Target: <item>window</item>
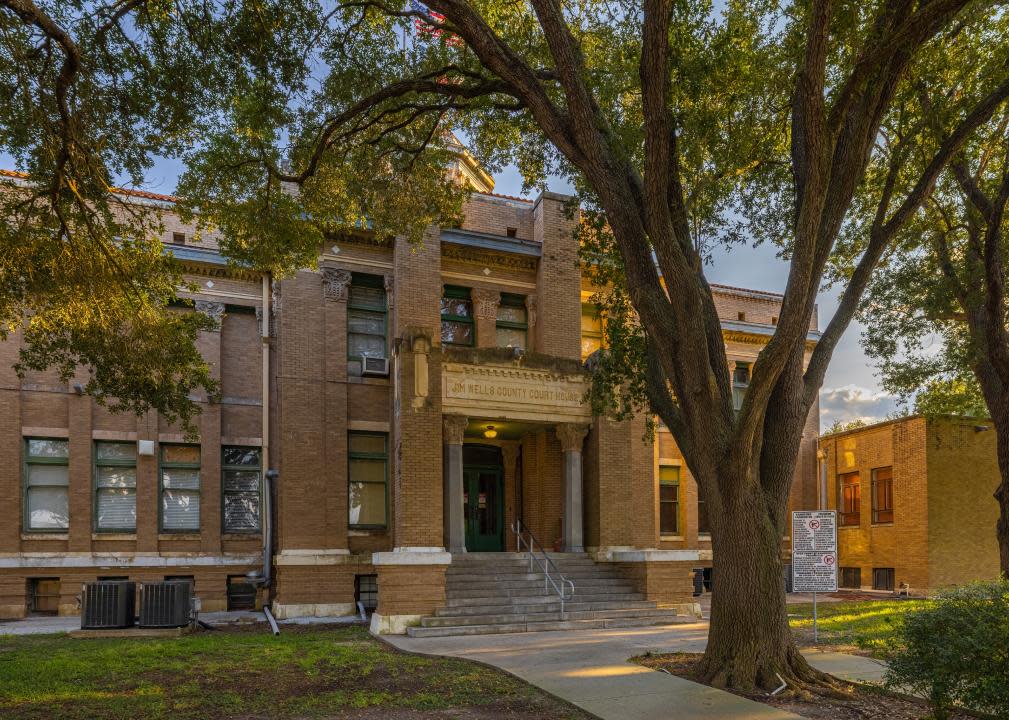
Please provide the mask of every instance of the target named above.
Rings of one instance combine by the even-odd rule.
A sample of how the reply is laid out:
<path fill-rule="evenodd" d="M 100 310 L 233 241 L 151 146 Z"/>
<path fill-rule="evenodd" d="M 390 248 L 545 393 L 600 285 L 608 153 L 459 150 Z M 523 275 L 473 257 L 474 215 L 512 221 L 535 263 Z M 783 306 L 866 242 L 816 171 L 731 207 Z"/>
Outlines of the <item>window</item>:
<path fill-rule="evenodd" d="M 355 575 L 355 601 L 361 603 L 366 611 L 371 612 L 377 608 L 378 590 L 377 575 L 372 574 L 368 575 Z"/>
<path fill-rule="evenodd" d="M 497 312 L 496 328 L 497 336 L 497 346 L 523 349 L 527 348 L 527 334 L 528 330 L 527 315 L 524 296 L 506 293 L 502 293 Z"/>
<path fill-rule="evenodd" d="M 860 568 L 856 567 L 841 567 L 839 575 L 839 586 L 844 588 L 855 589 L 861 589 Z"/>
<path fill-rule="evenodd" d="M 244 575 L 227 576 L 227 611 L 255 610 L 257 593 L 256 586 L 250 583 Z"/>
<path fill-rule="evenodd" d="M 893 591 L 895 587 L 895 573 L 893 568 L 873 568 L 873 589 L 878 590 Z"/>
<path fill-rule="evenodd" d="M 679 500 L 680 478 L 680 466 L 662 466 L 659 470 L 660 485 L 659 490 L 660 498 L 660 535 L 679 535 Z"/>
<path fill-rule="evenodd" d="M 710 527 L 708 517 L 708 512 L 701 488 L 698 485 L 698 500 L 697 504 L 698 522 L 698 534 L 703 535 L 710 535 Z"/>
<path fill-rule="evenodd" d="M 738 412 L 741 408 L 750 380 L 750 364 L 743 362 L 736 362 L 733 371 L 732 381 L 733 405 L 734 409 Z"/>
<path fill-rule="evenodd" d="M 196 445 L 162 445 L 160 457 L 160 531 L 167 532 L 199 531 L 200 526 L 200 447 Z"/>
<path fill-rule="evenodd" d="M 69 451 L 69 441 L 65 439 L 46 439 L 26 438 L 25 443 L 24 492 L 24 528 L 29 531 L 61 531 L 69 529 L 68 487 L 69 483 L 68 463 Z"/>
<path fill-rule="evenodd" d="M 860 526 L 860 475 L 855 472 L 840 475 L 840 512 L 839 525 L 844 526 Z"/>
<path fill-rule="evenodd" d="M 877 524 L 887 524 L 893 522 L 893 479 L 892 466 L 880 468 L 872 470 L 872 523 Z"/>
<path fill-rule="evenodd" d="M 513 238 L 517 237 L 517 228 L 513 227 L 506 227 L 506 237 Z"/>
<path fill-rule="evenodd" d="M 444 345 L 467 346 L 475 346 L 475 327 L 473 317 L 473 306 L 469 288 L 453 286 L 445 286 L 443 296 L 441 300 L 441 341 Z"/>
<path fill-rule="evenodd" d="M 136 444 L 132 442 L 95 442 L 95 529 L 100 532 L 135 532 L 136 526 Z"/>
<path fill-rule="evenodd" d="M 222 450 L 222 487 L 223 531 L 230 533 L 257 533 L 260 529 L 261 477 L 261 457 L 259 448 L 226 446 Z"/>
<path fill-rule="evenodd" d="M 361 528 L 385 528 L 387 523 L 387 494 L 386 490 L 387 476 L 387 436 L 382 433 L 351 432 L 348 437 L 349 519 L 350 526 Z"/>
<path fill-rule="evenodd" d="M 27 581 L 27 608 L 30 615 L 57 615 L 59 610 L 60 584 L 59 578 L 32 578 Z"/>
<path fill-rule="evenodd" d="M 179 232 L 174 232 L 172 242 L 178 245 L 184 245 L 186 241 L 186 234 Z"/>
<path fill-rule="evenodd" d="M 581 356 L 583 361 L 602 347 L 602 320 L 599 308 L 594 304 L 584 302 L 581 306 Z"/>
<path fill-rule="evenodd" d="M 738 311 L 737 316 L 738 321 L 746 322 L 746 313 L 744 312 L 739 312 Z"/>
<path fill-rule="evenodd" d="M 348 300 L 348 358 L 355 359 L 364 357 L 383 358 L 387 357 L 387 303 L 384 279 L 380 276 L 353 273 Z"/>

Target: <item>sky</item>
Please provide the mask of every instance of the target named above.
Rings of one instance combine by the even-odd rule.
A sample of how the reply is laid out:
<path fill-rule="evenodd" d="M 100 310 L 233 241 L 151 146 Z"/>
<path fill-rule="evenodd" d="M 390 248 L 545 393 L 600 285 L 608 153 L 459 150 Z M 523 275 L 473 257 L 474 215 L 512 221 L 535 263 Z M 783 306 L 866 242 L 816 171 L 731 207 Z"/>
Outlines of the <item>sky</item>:
<path fill-rule="evenodd" d="M 881 389 L 870 363 L 858 343 L 862 327 L 853 322 L 836 348 L 820 394 L 820 426 L 823 431 L 836 420 L 845 422 L 857 419 L 870 423 L 882 419 L 896 408 L 896 398 Z M 767 245 L 756 247 L 738 245 L 729 250 L 723 249 L 716 252 L 706 271 L 709 282 L 772 292 L 782 292 L 787 278 L 788 265 L 776 256 L 776 249 Z M 160 158 L 147 175 L 144 189 L 171 195 L 175 190 L 176 182 L 183 169 L 182 161 Z M 507 167 L 495 177 L 495 192 L 523 197 L 521 178 L 515 167 Z M 823 330 L 836 308 L 838 288 L 820 293 L 818 308 L 818 327 Z M 550 185 L 551 190 L 562 193 L 571 190 L 556 177 Z M 0 152 L 0 168 L 14 168 L 13 160 Z"/>

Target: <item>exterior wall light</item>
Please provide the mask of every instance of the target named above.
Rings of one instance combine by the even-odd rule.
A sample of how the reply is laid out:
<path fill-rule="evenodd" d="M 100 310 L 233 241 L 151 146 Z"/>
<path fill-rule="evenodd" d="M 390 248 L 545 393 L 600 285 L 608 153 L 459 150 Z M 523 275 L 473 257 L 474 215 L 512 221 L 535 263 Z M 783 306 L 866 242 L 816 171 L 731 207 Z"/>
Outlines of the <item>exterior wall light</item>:
<path fill-rule="evenodd" d="M 488 425 L 486 429 L 483 434 L 485 438 L 492 439 L 496 437 L 498 433 L 493 425 Z"/>

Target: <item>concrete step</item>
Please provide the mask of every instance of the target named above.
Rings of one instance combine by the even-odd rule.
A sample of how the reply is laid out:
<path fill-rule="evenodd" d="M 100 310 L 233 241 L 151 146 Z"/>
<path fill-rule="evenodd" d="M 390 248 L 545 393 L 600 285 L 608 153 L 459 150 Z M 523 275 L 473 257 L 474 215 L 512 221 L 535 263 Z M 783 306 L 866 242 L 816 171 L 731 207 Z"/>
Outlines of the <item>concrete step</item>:
<path fill-rule="evenodd" d="M 493 580 L 465 582 L 450 580 L 446 583 L 446 591 L 450 593 L 457 590 L 488 589 L 514 590 L 523 589 L 543 589 L 545 582 L 543 577 L 525 580 Z M 612 587 L 617 586 L 626 587 L 631 585 L 625 578 L 595 577 L 571 579 L 575 584 L 577 588 L 590 587 Z M 558 578 L 554 578 L 555 582 L 559 582 Z"/>
<path fill-rule="evenodd" d="M 440 608 L 435 611 L 436 616 L 453 616 L 491 614 L 509 614 L 513 613 L 524 614 L 560 612 L 560 604 L 556 599 L 552 602 L 529 603 L 523 600 L 515 600 L 509 603 L 496 603 L 492 605 L 452 606 Z M 654 609 L 656 605 L 655 601 L 637 600 L 618 602 L 578 602 L 568 601 L 564 603 L 565 611 L 572 612 L 590 611 L 644 609 Z"/>
<path fill-rule="evenodd" d="M 588 620 L 555 620 L 540 622 L 523 622 L 479 625 L 463 625 L 440 627 L 411 627 L 406 630 L 409 636 L 418 638 L 455 636 L 547 631 L 559 631 L 635 627 L 643 627 L 678 623 L 687 620 L 671 612 L 664 616 L 656 616 L 637 618 L 608 618 Z"/>
<path fill-rule="evenodd" d="M 437 627 L 494 624 L 512 624 L 524 622 L 539 622 L 569 620 L 591 620 L 625 618 L 665 617 L 677 614 L 668 609 L 652 608 L 628 609 L 624 608 L 616 609 L 566 612 L 497 614 L 477 615 L 450 615 L 425 617 L 421 619 L 421 627 Z"/>
<path fill-rule="evenodd" d="M 576 591 L 575 595 L 570 600 L 574 602 L 618 602 L 644 600 L 644 595 L 640 593 L 580 593 Z M 501 596 L 496 595 L 488 597 L 446 597 L 446 605 L 450 607 L 490 605 L 496 600 L 500 600 Z M 557 594 L 547 595 L 518 595 L 517 600 L 525 604 L 557 602 Z"/>
<path fill-rule="evenodd" d="M 455 553 L 452 557 L 453 563 L 460 562 L 477 562 L 475 563 L 514 561 L 527 560 L 528 554 L 524 552 L 520 553 L 510 552 L 466 552 L 464 553 Z M 568 561 L 574 562 L 581 561 L 593 562 L 586 553 L 568 553 L 551 551 L 546 553 L 549 558 L 555 562 Z"/>
<path fill-rule="evenodd" d="M 556 597 L 557 594 L 551 586 L 546 590 L 541 586 L 533 588 L 501 588 L 493 587 L 456 589 L 446 592 L 446 598 L 451 599 L 477 599 L 481 598 L 492 601 L 498 598 L 540 597 L 544 595 Z M 619 595 L 634 594 L 634 588 L 628 584 L 597 586 L 584 586 L 576 583 L 572 599 L 583 598 L 605 595 Z"/>
<path fill-rule="evenodd" d="M 510 570 L 498 568 L 487 568 L 480 572 L 467 570 L 466 572 L 446 572 L 446 579 L 453 582 L 482 582 L 492 580 L 521 580 L 542 579 L 544 573 L 538 569 L 534 569 L 531 573 L 526 565 Z M 559 574 L 572 579 L 599 577 L 604 578 L 619 578 L 623 577 L 618 571 L 608 568 L 581 568 L 570 570 L 561 570 Z M 556 577 L 558 572 L 551 570 L 550 575 Z"/>

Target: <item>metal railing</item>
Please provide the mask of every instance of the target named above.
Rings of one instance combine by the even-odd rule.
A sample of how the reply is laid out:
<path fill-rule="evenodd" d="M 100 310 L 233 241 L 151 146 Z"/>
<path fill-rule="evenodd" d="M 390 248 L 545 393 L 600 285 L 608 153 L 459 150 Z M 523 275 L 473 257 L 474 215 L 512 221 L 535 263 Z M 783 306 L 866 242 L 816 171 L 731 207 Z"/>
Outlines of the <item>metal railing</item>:
<path fill-rule="evenodd" d="M 512 530 L 515 534 L 517 552 L 524 552 L 528 555 L 530 573 L 534 572 L 534 563 L 544 575 L 544 592 L 548 593 L 551 586 L 558 597 L 560 602 L 560 612 L 564 613 L 564 602 L 573 598 L 575 590 L 575 584 L 570 580 L 565 578 L 532 533 L 519 519 L 512 524 Z M 552 569 L 554 576 L 550 575 Z"/>

